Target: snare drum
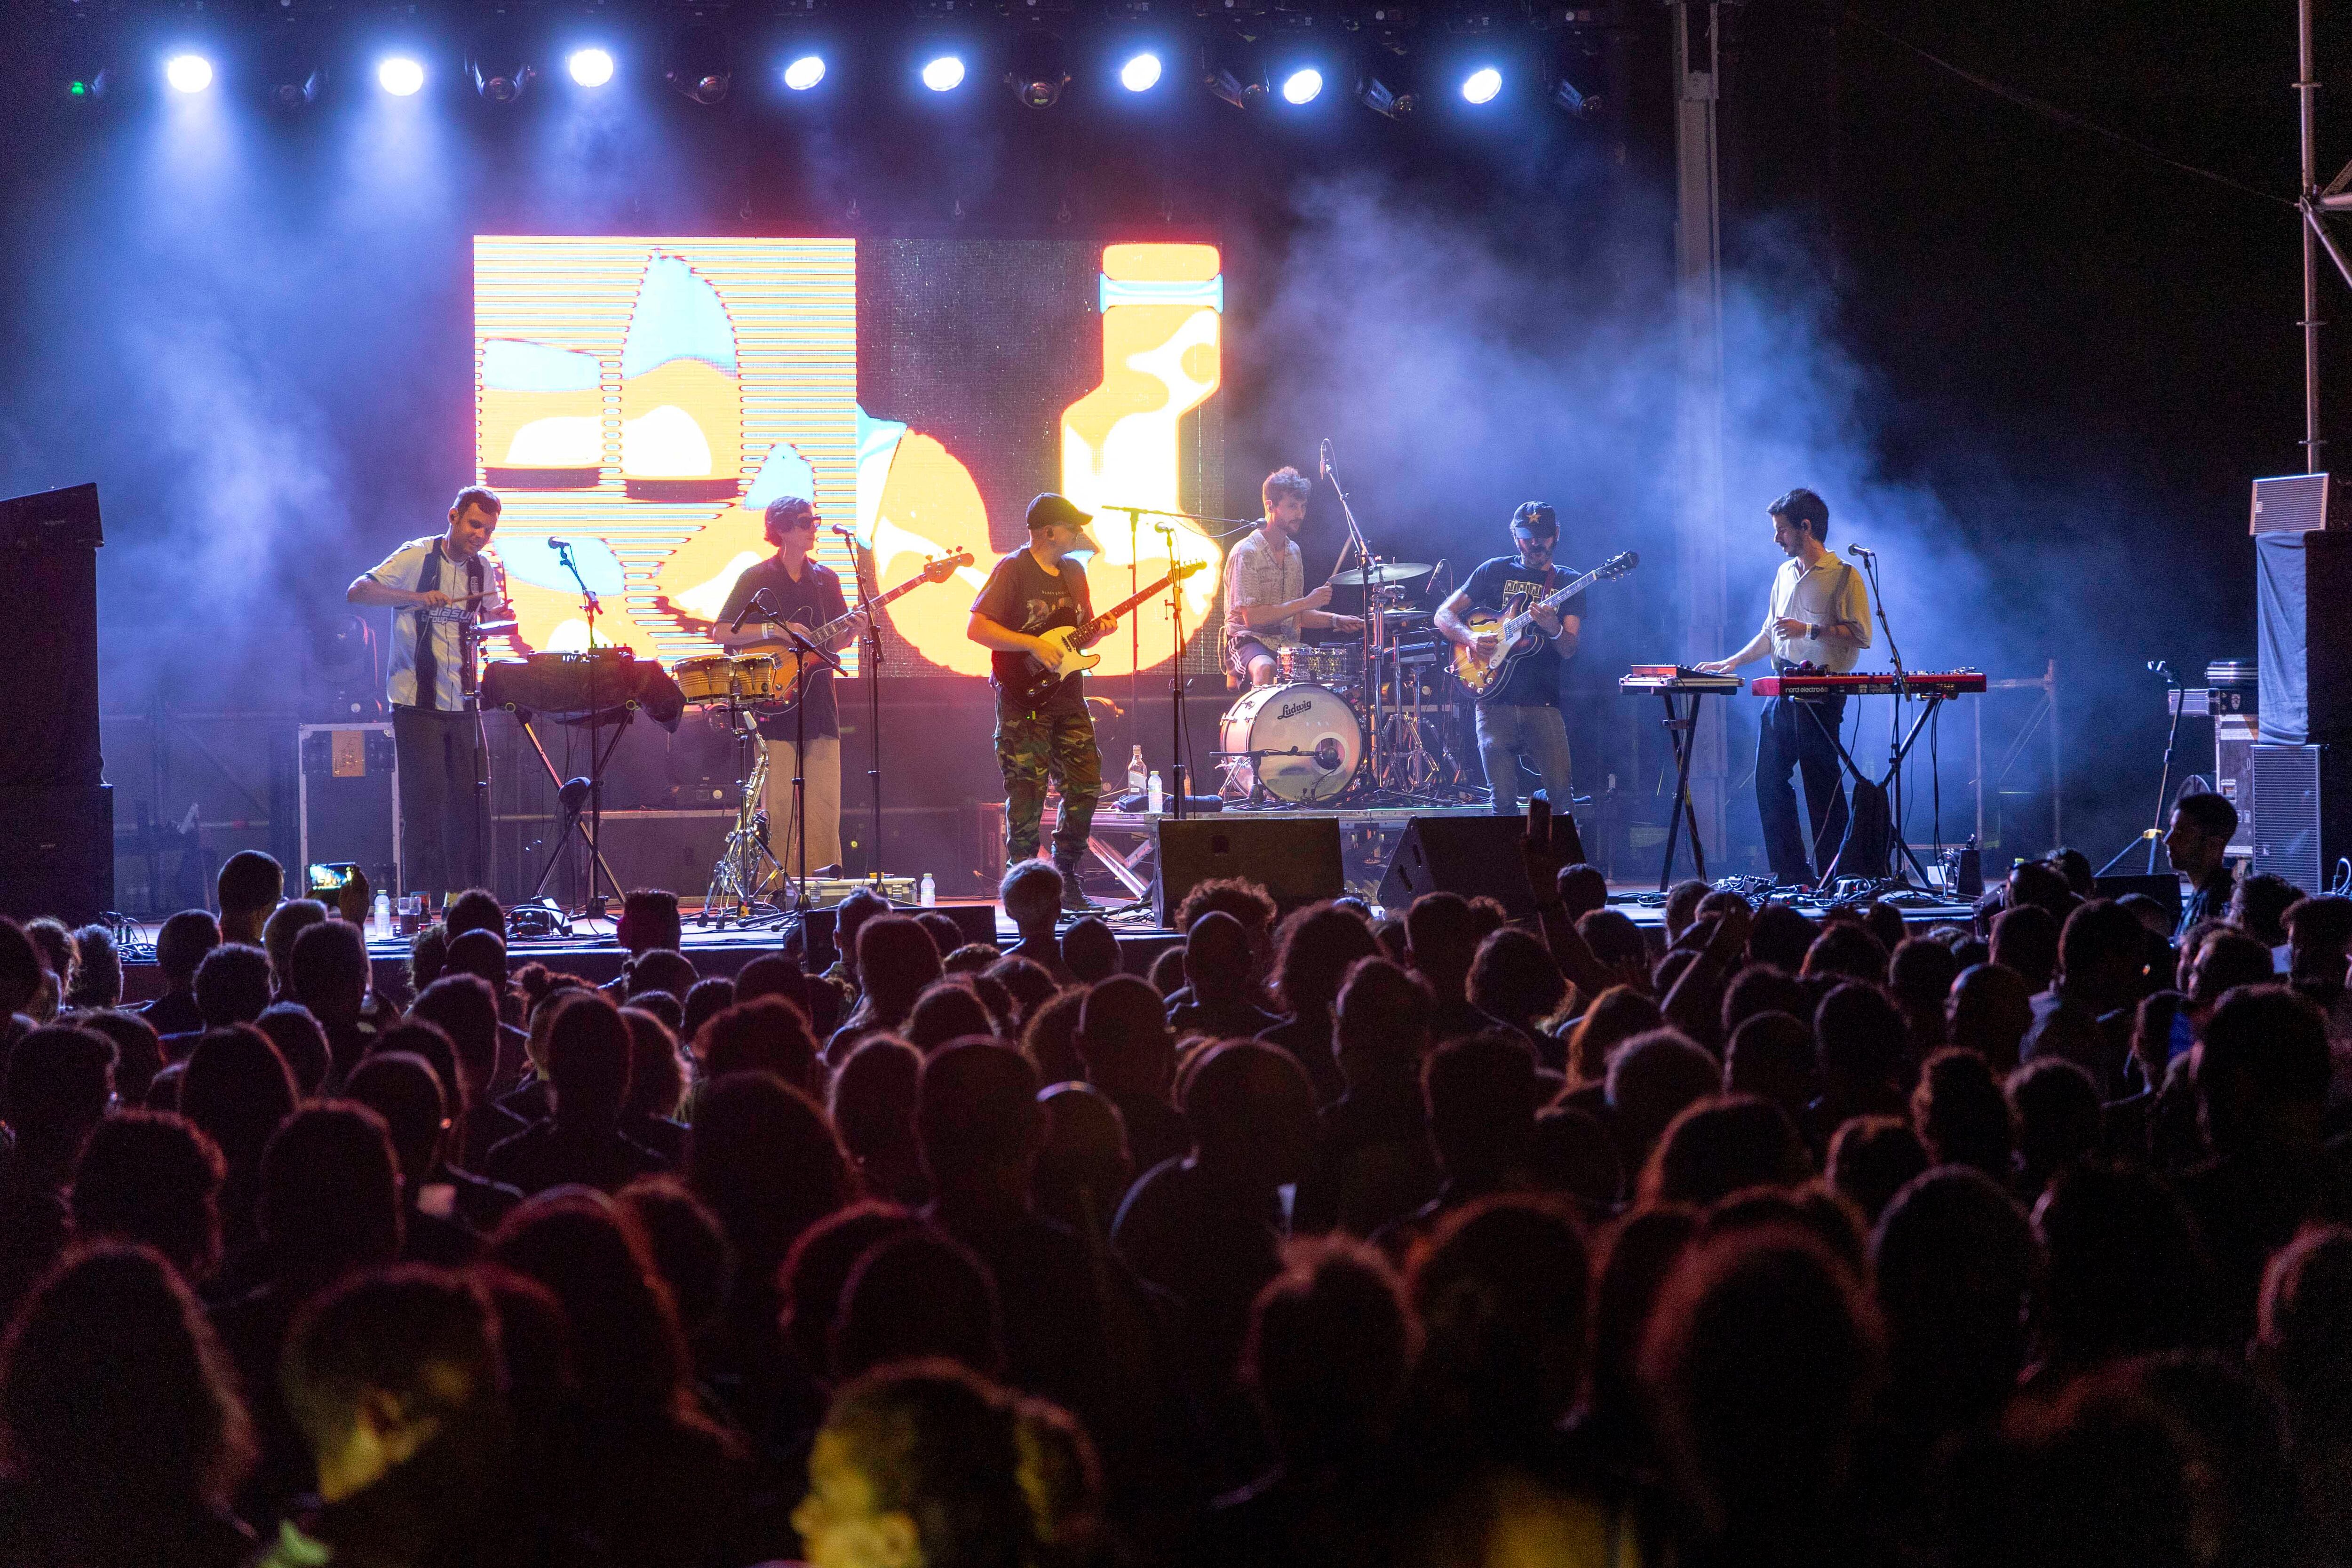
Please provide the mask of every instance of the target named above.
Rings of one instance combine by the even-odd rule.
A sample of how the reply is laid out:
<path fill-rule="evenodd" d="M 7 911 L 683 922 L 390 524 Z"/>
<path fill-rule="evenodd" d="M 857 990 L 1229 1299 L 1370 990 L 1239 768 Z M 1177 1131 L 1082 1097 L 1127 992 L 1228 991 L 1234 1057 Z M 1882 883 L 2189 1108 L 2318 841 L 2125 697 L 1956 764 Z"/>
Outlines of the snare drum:
<path fill-rule="evenodd" d="M 1286 683 L 1308 683 L 1339 689 L 1350 689 L 1360 684 L 1362 647 L 1350 642 L 1318 645 L 1286 645 L 1278 649 L 1276 656 L 1282 680 Z"/>
<path fill-rule="evenodd" d="M 768 701 L 773 697 L 777 660 L 773 655 L 736 656 L 707 656 L 678 661 L 672 672 L 688 705 L 733 704 L 747 706 Z"/>
<path fill-rule="evenodd" d="M 1364 752 L 1362 723 L 1346 700 L 1322 686 L 1300 683 L 1254 688 L 1233 705 L 1220 722 L 1220 751 L 1227 756 L 1232 784 L 1246 791 L 1257 785 L 1277 799 L 1303 804 L 1327 800 L 1342 793 L 1350 784 Z"/>

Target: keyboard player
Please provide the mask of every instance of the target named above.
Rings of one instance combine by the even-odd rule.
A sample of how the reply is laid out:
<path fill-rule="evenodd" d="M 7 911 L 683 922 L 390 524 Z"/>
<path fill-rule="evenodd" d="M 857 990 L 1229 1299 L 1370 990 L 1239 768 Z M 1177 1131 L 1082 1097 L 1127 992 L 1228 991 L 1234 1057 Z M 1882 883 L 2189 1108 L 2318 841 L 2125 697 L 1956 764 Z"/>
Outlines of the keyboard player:
<path fill-rule="evenodd" d="M 1768 506 L 1775 543 L 1787 557 L 1775 575 L 1762 627 L 1749 643 L 1727 658 L 1695 666 L 1704 673 L 1726 674 L 1769 654 L 1776 674 L 1803 664 L 1835 672 L 1850 671 L 1871 641 L 1869 595 L 1861 574 L 1828 552 L 1828 506 L 1816 492 L 1799 487 Z M 1813 867 L 1832 859 L 1845 833 L 1848 809 L 1835 738 L 1846 697 L 1840 693 L 1817 697 L 1769 699 L 1759 720 L 1755 784 L 1759 812 L 1774 879 L 1782 886 L 1811 886 L 1816 881 Z M 1798 819 L 1791 770 L 1801 773 L 1811 834 L 1811 857 Z"/>

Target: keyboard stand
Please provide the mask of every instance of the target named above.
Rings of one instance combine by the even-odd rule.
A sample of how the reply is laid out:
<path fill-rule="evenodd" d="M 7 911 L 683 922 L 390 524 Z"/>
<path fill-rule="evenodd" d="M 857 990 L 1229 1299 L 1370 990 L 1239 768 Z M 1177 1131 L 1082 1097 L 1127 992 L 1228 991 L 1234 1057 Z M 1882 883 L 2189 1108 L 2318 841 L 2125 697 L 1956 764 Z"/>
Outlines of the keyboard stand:
<path fill-rule="evenodd" d="M 1694 689 L 1680 693 L 1664 686 L 1658 689 L 1667 715 L 1663 722 L 1674 749 L 1676 763 L 1676 782 L 1658 889 L 1666 892 L 1671 881 L 1678 836 L 1687 822 L 1690 852 L 1696 877 L 1703 881 L 1707 879 L 1698 826 L 1690 796 L 1690 773 L 1696 744 L 1696 728 L 1701 702 L 1706 691 Z M 1676 695 L 1687 696 L 1688 710 L 1677 711 Z"/>
<path fill-rule="evenodd" d="M 1889 867 L 1894 879 L 1910 884 L 1910 878 L 1901 870 L 1905 861 L 1919 875 L 1916 886 L 1923 889 L 1930 887 L 1926 868 L 1906 839 L 1897 802 L 1901 770 L 1915 744 L 1948 697 L 1933 691 L 1924 699 L 1924 707 L 1901 742 L 1892 749 L 1887 773 L 1882 779 L 1871 780 L 1850 755 L 1836 731 L 1819 717 L 1818 703 L 1801 703 L 1836 750 L 1842 763 L 1857 784 L 1868 784 L 1887 794 L 1889 802 Z M 1841 845 L 1836 855 L 1822 872 L 1822 886 L 1833 887 L 1845 847 Z M 1849 826 L 1853 820 L 1853 805 L 1849 802 Z M 1899 692 L 1895 696 L 1898 702 L 1904 694 Z"/>

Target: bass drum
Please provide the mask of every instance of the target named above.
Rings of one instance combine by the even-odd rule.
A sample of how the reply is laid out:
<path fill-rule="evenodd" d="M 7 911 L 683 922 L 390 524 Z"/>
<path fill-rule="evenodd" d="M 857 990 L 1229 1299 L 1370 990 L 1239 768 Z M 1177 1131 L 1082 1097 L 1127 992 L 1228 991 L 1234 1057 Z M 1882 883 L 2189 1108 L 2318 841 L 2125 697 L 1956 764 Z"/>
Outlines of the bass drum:
<path fill-rule="evenodd" d="M 1350 786 L 1364 752 L 1364 731 L 1356 712 L 1343 698 L 1322 686 L 1301 683 L 1254 688 L 1229 709 L 1220 724 L 1220 752 L 1226 755 L 1231 786 L 1240 793 L 1254 794 L 1258 787 L 1278 800 L 1305 804 L 1334 799 Z"/>

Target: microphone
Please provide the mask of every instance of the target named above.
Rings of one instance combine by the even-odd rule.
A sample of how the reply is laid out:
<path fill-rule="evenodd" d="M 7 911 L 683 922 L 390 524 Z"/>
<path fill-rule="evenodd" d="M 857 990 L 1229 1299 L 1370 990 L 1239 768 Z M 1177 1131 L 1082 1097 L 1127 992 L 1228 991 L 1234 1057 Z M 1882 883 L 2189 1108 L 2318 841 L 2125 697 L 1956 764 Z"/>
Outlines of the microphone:
<path fill-rule="evenodd" d="M 1331 480 L 1331 441 L 1327 437 L 1320 442 L 1319 450 L 1319 469 L 1322 481 L 1328 485 Z"/>
<path fill-rule="evenodd" d="M 766 611 L 766 592 L 762 590 L 754 594 L 739 611 L 728 628 L 730 634 L 740 630 L 743 624 L 755 606 Z"/>
<path fill-rule="evenodd" d="M 1442 579 L 1448 569 L 1448 561 L 1442 557 L 1440 561 L 1433 570 L 1430 575 L 1430 582 L 1433 585 Z"/>
<path fill-rule="evenodd" d="M 550 537 L 546 542 L 551 549 L 559 552 L 566 551 L 572 548 L 570 542 L 559 538 Z"/>
<path fill-rule="evenodd" d="M 856 536 L 853 531 L 844 526 L 836 525 L 827 525 L 828 531 L 842 538 L 854 543 L 856 542 Z"/>
<path fill-rule="evenodd" d="M 1849 544 L 1847 551 L 1848 554 L 1858 559 L 1875 560 L 1875 552 L 1857 544 Z"/>

